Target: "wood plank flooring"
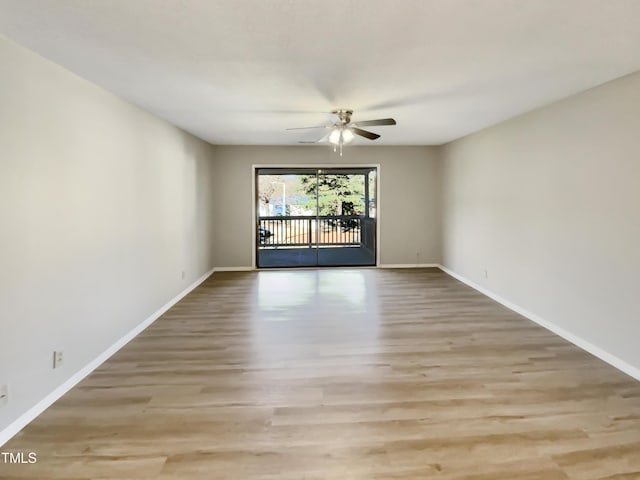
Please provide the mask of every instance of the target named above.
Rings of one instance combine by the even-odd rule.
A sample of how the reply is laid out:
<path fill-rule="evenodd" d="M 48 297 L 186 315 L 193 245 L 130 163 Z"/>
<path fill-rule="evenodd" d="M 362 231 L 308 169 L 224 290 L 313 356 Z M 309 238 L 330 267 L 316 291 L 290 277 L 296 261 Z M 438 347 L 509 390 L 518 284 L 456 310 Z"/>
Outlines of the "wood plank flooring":
<path fill-rule="evenodd" d="M 3 447 L 2 451 L 37 451 L 36 465 L 0 465 L 0 479 L 85 479 L 374 480 L 619 480 L 640 479 L 640 383 L 435 269 L 404 270 L 344 269 L 216 273 Z"/>

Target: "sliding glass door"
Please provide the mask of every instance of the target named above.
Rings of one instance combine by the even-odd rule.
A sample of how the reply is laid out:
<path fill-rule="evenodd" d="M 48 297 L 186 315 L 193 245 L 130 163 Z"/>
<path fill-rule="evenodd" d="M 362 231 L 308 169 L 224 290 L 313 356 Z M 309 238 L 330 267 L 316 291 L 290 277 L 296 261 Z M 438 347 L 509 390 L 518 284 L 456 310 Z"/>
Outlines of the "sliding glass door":
<path fill-rule="evenodd" d="M 256 170 L 256 255 L 258 268 L 326 266 L 363 266 L 376 264 L 376 198 L 377 172 L 375 168 L 289 169 L 265 169 Z"/>
<path fill-rule="evenodd" d="M 257 230 L 256 235 L 257 267 L 317 266 L 316 246 L 317 200 L 313 187 L 315 186 L 316 170 L 288 169 L 258 169 L 256 173 Z"/>

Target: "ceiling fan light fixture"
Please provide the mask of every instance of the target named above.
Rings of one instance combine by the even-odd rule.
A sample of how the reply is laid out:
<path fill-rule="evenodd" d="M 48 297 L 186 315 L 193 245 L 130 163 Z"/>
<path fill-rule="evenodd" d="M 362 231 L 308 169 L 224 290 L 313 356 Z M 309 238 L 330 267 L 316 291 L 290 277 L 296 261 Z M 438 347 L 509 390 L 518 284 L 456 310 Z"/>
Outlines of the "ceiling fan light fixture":
<path fill-rule="evenodd" d="M 328 141 L 332 144 L 337 145 L 350 143 L 355 137 L 354 133 L 350 128 L 342 127 L 336 127 L 329 133 Z"/>
<path fill-rule="evenodd" d="M 328 140 L 331 144 L 337 145 L 341 143 L 341 129 L 337 128 L 334 128 L 329 135 Z"/>

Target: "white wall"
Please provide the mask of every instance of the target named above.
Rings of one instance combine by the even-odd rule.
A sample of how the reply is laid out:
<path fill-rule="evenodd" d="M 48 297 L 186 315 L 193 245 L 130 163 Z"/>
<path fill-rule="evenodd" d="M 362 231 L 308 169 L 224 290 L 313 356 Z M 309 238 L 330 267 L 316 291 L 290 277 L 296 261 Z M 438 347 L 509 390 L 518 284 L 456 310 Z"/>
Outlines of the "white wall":
<path fill-rule="evenodd" d="M 345 147 L 343 157 L 335 154 L 329 146 L 300 147 L 220 146 L 215 147 L 216 178 L 214 185 L 216 229 L 215 243 L 217 247 L 216 267 L 251 267 L 254 247 L 252 229 L 255 221 L 252 215 L 252 165 L 268 165 L 289 164 L 314 166 L 327 164 L 346 165 L 380 164 L 379 223 L 380 233 L 380 264 L 412 264 L 439 263 L 441 258 L 441 203 L 440 161 L 437 147 L 369 147 L 349 145 Z"/>
<path fill-rule="evenodd" d="M 462 276 L 614 356 L 629 366 L 640 369 L 640 172 L 640 73 L 636 73 L 446 145 L 443 152 L 444 200 L 444 265 Z"/>
<path fill-rule="evenodd" d="M 0 409 L 0 433 L 3 429 L 213 266 L 212 177 L 212 147 L 0 36 L 0 290 L 0 384 L 10 384 L 10 403 Z M 52 351 L 64 350 L 64 364 L 60 369 L 52 370 Z"/>

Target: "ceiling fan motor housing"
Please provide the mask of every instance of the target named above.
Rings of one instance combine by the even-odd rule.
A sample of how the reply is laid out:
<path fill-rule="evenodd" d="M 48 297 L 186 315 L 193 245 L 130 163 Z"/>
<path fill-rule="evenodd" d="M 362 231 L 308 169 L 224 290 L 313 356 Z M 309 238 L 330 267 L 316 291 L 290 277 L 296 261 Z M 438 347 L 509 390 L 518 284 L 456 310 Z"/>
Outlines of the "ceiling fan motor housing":
<path fill-rule="evenodd" d="M 353 110 L 343 109 L 337 109 L 332 111 L 332 113 L 336 115 L 339 119 L 337 123 L 339 123 L 343 125 L 347 125 L 351 120 L 351 115 L 353 114 Z"/>

